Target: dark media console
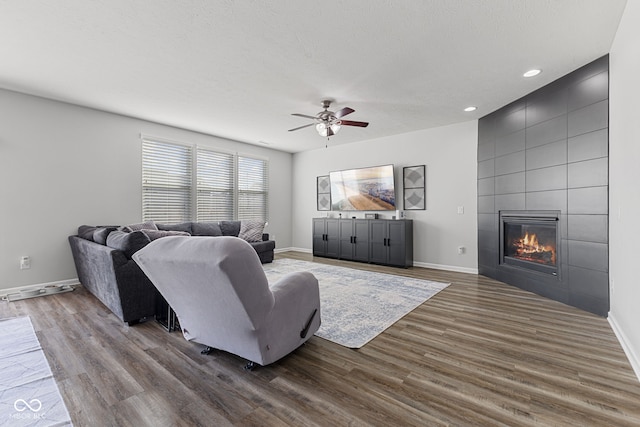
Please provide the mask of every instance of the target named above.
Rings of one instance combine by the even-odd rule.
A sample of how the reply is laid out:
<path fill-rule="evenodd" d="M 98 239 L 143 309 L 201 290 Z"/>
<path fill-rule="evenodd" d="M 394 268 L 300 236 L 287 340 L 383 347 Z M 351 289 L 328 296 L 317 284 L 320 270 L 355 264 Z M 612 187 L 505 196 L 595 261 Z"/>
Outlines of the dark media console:
<path fill-rule="evenodd" d="M 408 268 L 413 265 L 413 224 L 411 220 L 359 219 L 319 218 L 313 218 L 313 255 L 318 256 Z"/>

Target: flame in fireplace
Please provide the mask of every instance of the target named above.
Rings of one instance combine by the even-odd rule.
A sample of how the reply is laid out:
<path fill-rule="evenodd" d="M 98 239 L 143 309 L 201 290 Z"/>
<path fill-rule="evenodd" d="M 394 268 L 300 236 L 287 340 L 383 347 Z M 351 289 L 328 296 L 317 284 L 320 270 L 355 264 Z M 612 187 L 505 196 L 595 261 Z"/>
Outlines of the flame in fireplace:
<path fill-rule="evenodd" d="M 523 237 L 516 242 L 516 253 L 518 258 L 534 262 L 545 264 L 551 264 L 555 265 L 556 261 L 556 251 L 554 246 L 548 245 L 541 245 L 538 241 L 538 239 L 535 233 L 530 234 L 527 232 L 524 237 Z"/>

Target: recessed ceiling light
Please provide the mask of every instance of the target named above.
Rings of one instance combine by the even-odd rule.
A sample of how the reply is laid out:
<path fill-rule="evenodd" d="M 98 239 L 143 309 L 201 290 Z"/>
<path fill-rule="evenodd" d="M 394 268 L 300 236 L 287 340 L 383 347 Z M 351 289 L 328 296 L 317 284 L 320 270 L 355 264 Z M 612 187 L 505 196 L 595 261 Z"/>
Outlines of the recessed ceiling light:
<path fill-rule="evenodd" d="M 464 109 L 465 112 L 471 112 L 476 110 L 478 108 L 475 106 L 469 106 Z"/>
<path fill-rule="evenodd" d="M 537 75 L 541 73 L 541 70 L 539 69 L 531 69 L 523 74 L 524 77 L 532 77 Z"/>

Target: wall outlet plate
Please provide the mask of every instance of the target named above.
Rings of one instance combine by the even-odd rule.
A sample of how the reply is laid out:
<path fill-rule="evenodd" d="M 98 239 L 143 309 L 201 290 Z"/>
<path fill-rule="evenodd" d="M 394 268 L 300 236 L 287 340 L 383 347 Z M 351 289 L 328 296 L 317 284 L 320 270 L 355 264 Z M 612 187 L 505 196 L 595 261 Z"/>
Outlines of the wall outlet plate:
<path fill-rule="evenodd" d="M 20 260 L 20 269 L 29 269 L 31 266 L 31 261 L 29 256 L 22 256 Z"/>

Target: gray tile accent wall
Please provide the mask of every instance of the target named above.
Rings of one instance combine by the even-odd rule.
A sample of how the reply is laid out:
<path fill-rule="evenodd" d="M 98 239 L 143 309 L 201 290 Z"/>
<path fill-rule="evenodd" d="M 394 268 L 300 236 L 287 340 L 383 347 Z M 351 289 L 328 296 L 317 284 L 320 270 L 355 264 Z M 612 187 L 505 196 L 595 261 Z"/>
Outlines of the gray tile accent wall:
<path fill-rule="evenodd" d="M 561 140 L 566 140 L 567 136 L 567 130 L 568 124 L 566 115 L 565 115 L 531 126 L 526 129 L 526 148 L 530 149 L 542 145 Z"/>
<path fill-rule="evenodd" d="M 567 231 L 568 238 L 574 240 L 589 241 L 599 243 L 608 243 L 608 215 L 567 215 L 568 220 Z"/>
<path fill-rule="evenodd" d="M 568 141 L 568 162 L 575 162 L 605 157 L 608 157 L 608 128 L 606 128 L 569 138 Z"/>
<path fill-rule="evenodd" d="M 532 148 L 526 151 L 526 170 L 529 170 L 559 165 L 563 165 L 567 163 L 567 140 L 564 139 L 559 141 Z"/>
<path fill-rule="evenodd" d="M 604 100 L 572 112 L 568 114 L 568 136 L 571 137 L 598 130 L 608 128 L 608 100 Z"/>
<path fill-rule="evenodd" d="M 516 173 L 498 176 L 494 177 L 494 190 L 496 195 L 503 194 L 524 193 L 525 189 L 525 171 Z"/>
<path fill-rule="evenodd" d="M 609 309 L 608 266 L 608 84 L 609 57 L 605 56 L 480 119 L 478 125 L 478 256 L 479 273 L 603 316 L 607 315 Z M 524 272 L 519 269 L 499 264 L 498 220 L 500 210 L 557 210 L 561 212 L 559 226 L 561 242 L 560 253 L 561 261 L 559 277 Z"/>

